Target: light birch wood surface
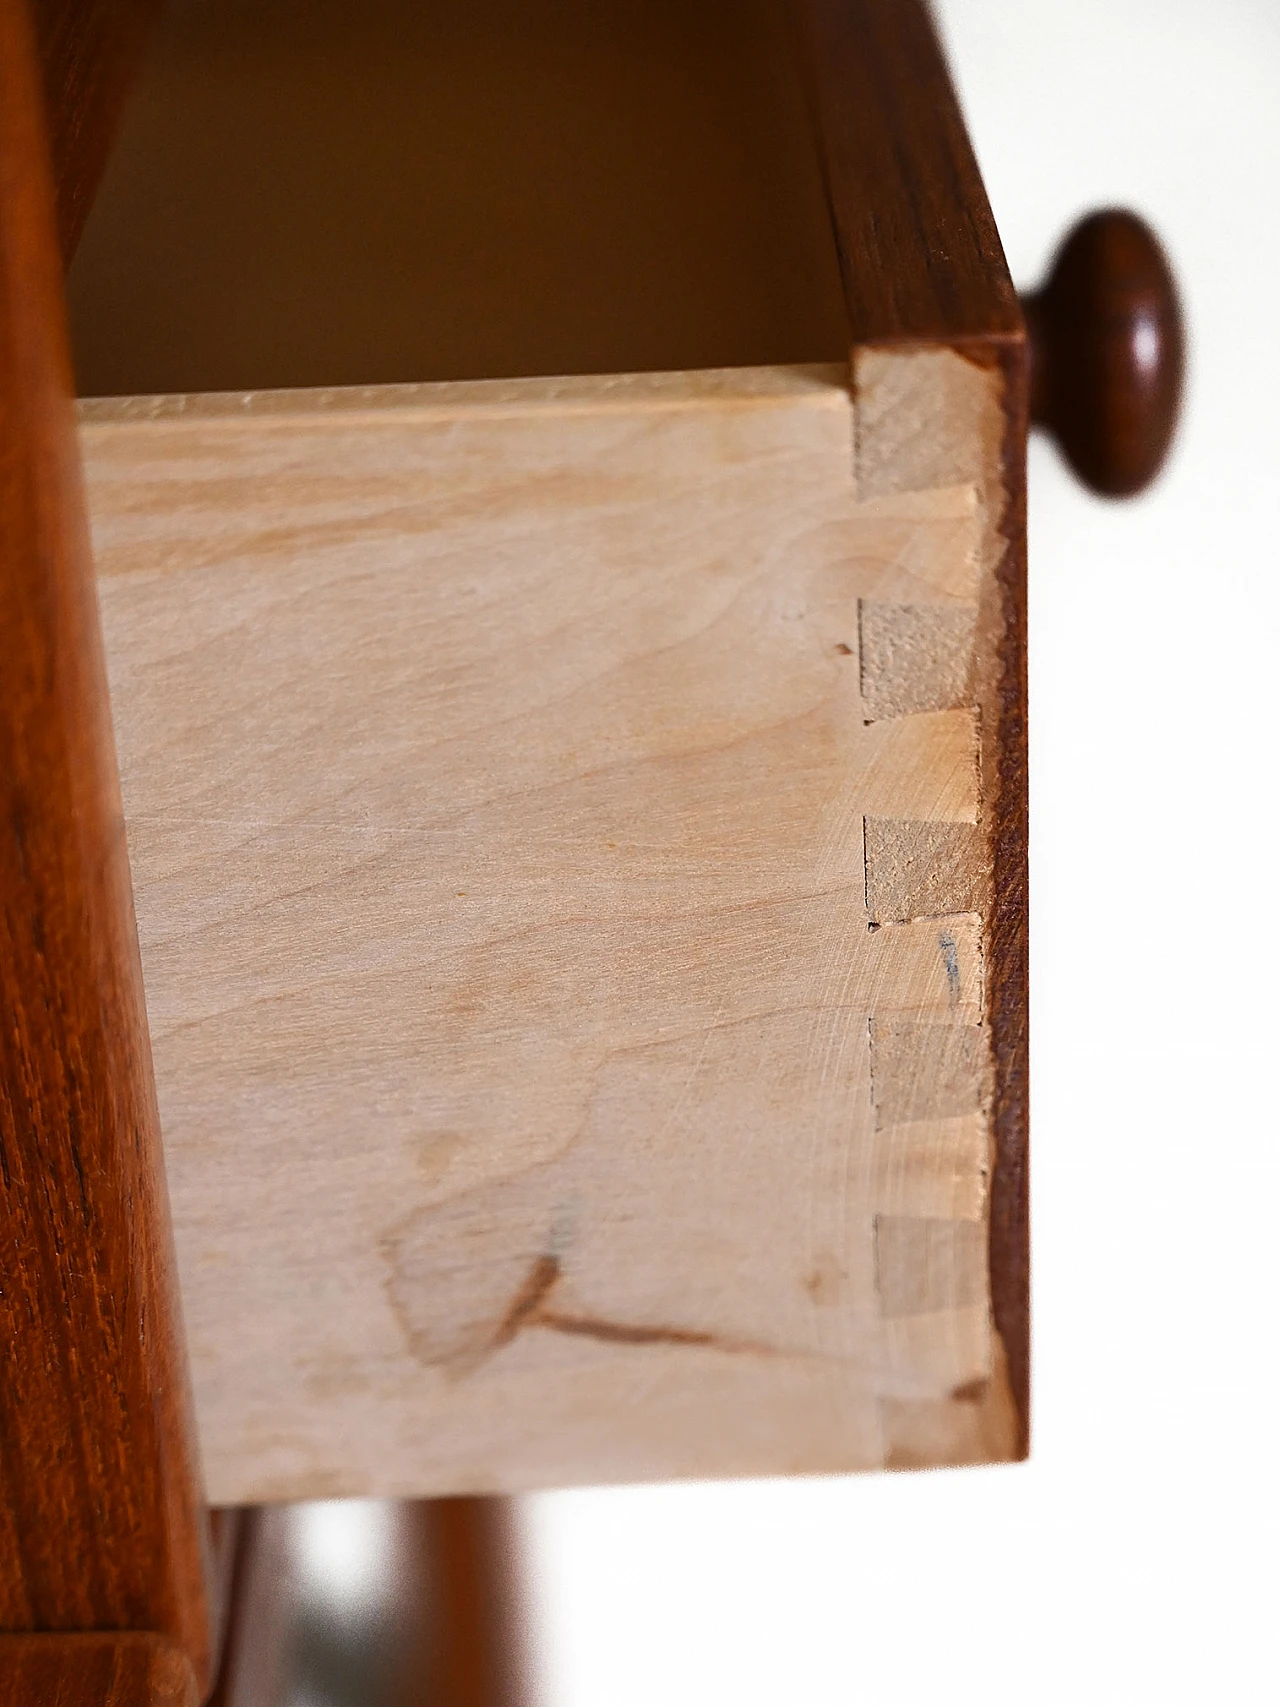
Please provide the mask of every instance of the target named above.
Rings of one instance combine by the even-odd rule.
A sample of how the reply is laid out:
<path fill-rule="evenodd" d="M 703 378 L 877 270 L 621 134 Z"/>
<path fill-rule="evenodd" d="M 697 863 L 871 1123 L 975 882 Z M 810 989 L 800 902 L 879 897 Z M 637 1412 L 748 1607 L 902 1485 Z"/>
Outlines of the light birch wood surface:
<path fill-rule="evenodd" d="M 797 368 L 84 403 L 82 433 L 152 1036 L 205 1468 L 215 1504 L 339 1494 L 486 1492 L 590 1481 L 973 1461 L 1010 1455 L 1016 1431 L 991 1323 L 986 1245 L 990 1074 L 983 950 L 991 760 L 981 741 L 998 644 L 999 375 L 945 351 L 863 353 L 854 372 Z"/>

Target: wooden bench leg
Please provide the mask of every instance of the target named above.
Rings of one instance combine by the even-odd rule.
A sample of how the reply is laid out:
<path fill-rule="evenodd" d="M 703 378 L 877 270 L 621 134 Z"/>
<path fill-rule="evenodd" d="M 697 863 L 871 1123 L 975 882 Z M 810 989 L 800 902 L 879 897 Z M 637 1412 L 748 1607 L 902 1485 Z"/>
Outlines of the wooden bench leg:
<path fill-rule="evenodd" d="M 518 1530 L 514 1502 L 505 1499 L 460 1497 L 404 1504 L 398 1513 L 399 1597 L 412 1633 L 408 1641 L 394 1707 L 416 1707 L 428 1701 L 441 1707 L 527 1707 L 531 1698 L 524 1631 Z"/>

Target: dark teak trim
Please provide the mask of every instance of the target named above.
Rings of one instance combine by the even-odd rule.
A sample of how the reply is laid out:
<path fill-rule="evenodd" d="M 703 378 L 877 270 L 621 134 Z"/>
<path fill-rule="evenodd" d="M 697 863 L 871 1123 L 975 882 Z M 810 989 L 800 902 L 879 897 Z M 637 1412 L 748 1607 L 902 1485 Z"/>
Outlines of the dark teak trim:
<path fill-rule="evenodd" d="M 0 1628 L 9 1631 L 154 1630 L 183 1650 L 203 1687 L 210 1662 L 205 1580 L 208 1537 L 190 1415 L 139 955 L 79 464 L 58 245 L 34 40 L 22 0 L 0 0 L 0 1337 L 6 1364 L 0 1388 Z"/>
<path fill-rule="evenodd" d="M 993 1131 L 995 1150 L 990 1186 L 989 1263 L 993 1314 L 1006 1356 L 1011 1387 L 1019 1418 L 1019 1456 L 1027 1456 L 1030 1438 L 1029 1043 L 1029 858 L 1026 479 L 1029 379 L 1026 348 L 1007 347 L 1002 356 L 1005 413 L 1003 454 L 1007 506 L 1000 525 L 1005 547 L 998 568 L 1003 624 L 997 699 L 997 780 L 990 827 L 993 891 L 987 931 L 987 995 L 994 1056 Z"/>
<path fill-rule="evenodd" d="M 825 178 L 853 345 L 902 341 L 961 345 L 1024 340 L 1022 317 L 995 223 L 936 33 L 923 0 L 794 0 L 820 134 Z"/>

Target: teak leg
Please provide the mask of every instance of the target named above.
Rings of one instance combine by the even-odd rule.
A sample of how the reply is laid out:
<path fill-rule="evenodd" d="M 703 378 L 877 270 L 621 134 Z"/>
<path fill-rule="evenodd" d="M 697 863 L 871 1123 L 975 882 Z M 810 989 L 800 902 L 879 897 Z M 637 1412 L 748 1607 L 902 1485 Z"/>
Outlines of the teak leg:
<path fill-rule="evenodd" d="M 404 1504 L 399 1513 L 397 1544 L 399 1572 L 398 1594 L 407 1626 L 411 1629 L 394 1698 L 395 1707 L 414 1707 L 428 1701 L 441 1707 L 528 1707 L 530 1696 L 523 1648 L 515 1509 L 511 1500 L 462 1497 Z"/>
<path fill-rule="evenodd" d="M 343 1608 L 318 1598 L 299 1552 L 303 1534 L 295 1508 L 280 1505 L 243 1511 L 232 1604 L 220 1675 L 209 1707 L 284 1707 L 297 1690 L 339 1702 L 356 1701 L 371 1707 L 530 1707 L 532 1696 L 525 1652 L 517 1522 L 512 1501 L 488 1498 L 460 1498 L 393 1505 L 380 1578 L 370 1597 Z"/>

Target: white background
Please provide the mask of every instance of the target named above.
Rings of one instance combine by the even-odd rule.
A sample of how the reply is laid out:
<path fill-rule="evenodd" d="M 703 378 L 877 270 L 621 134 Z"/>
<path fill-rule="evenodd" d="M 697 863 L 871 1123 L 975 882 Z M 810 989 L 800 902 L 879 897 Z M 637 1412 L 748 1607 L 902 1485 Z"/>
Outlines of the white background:
<path fill-rule="evenodd" d="M 1193 361 L 1184 432 L 1165 480 L 1147 499 L 1119 508 L 1088 498 L 1040 444 L 1031 458 L 1034 1458 L 1029 1466 L 1001 1470 L 546 1495 L 530 1503 L 547 1707 L 898 1707 L 1277 1702 L 1277 1221 L 1276 986 L 1280 973 L 1276 845 L 1280 347 L 1280 3 L 1261 0 L 944 0 L 940 10 L 959 84 L 1015 279 L 1034 283 L 1064 228 L 1092 205 L 1129 202 L 1162 231 L 1186 293 Z"/>

